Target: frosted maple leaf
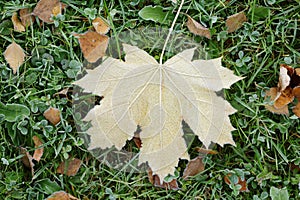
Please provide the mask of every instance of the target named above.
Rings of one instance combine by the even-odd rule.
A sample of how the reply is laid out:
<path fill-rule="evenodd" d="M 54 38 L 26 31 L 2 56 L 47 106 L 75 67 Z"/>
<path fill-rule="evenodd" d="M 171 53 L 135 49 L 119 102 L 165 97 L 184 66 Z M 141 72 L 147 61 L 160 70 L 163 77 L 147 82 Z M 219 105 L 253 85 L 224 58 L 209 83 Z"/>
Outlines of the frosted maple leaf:
<path fill-rule="evenodd" d="M 187 150 L 187 145 L 183 137 L 182 122 L 184 120 L 207 148 L 213 142 L 222 146 L 226 144 L 235 144 L 231 135 L 231 131 L 235 130 L 230 123 L 229 115 L 237 111 L 226 101 L 215 93 L 228 87 L 242 78 L 234 75 L 232 71 L 221 66 L 221 58 L 209 60 L 192 60 L 194 49 L 188 49 L 174 56 L 161 65 L 150 55 L 137 47 L 124 44 L 125 62 L 108 56 L 95 70 L 87 70 L 87 75 L 74 83 L 83 88 L 85 92 L 89 92 L 104 97 L 101 103 L 88 112 L 84 120 L 91 121 L 92 126 L 87 132 L 90 136 L 89 149 L 115 147 L 120 150 L 125 145 L 126 141 L 132 139 L 138 125 L 141 129 L 140 138 L 142 142 L 139 157 L 139 164 L 147 162 L 154 174 L 158 175 L 161 181 L 169 174 L 173 175 L 180 159 L 190 159 Z"/>

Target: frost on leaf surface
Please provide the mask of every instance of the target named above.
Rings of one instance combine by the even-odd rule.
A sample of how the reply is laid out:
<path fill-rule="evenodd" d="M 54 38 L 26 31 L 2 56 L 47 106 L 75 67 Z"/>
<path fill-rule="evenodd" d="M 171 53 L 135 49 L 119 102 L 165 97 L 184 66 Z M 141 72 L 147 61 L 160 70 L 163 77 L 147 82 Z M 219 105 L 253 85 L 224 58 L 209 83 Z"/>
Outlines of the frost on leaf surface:
<path fill-rule="evenodd" d="M 162 180 L 169 174 L 173 175 L 179 159 L 190 159 L 187 150 L 187 145 L 183 137 L 182 120 L 184 120 L 207 148 L 213 142 L 221 145 L 234 143 L 230 132 L 234 129 L 230 122 L 229 115 L 236 111 L 231 105 L 215 92 L 228 87 L 242 78 L 233 75 L 233 72 L 221 66 L 221 58 L 209 60 L 192 60 L 194 49 L 188 49 L 174 56 L 161 65 L 150 55 L 137 47 L 124 44 L 125 62 L 108 56 L 95 70 L 87 70 L 87 75 L 74 83 L 83 88 L 85 92 L 90 92 L 104 97 L 100 105 L 95 106 L 83 120 L 91 121 L 92 127 L 86 132 L 91 136 L 89 149 L 99 148 L 104 149 L 114 146 L 118 149 L 122 148 L 128 140 L 132 139 L 138 125 L 141 129 L 140 138 L 142 142 L 139 157 L 139 163 L 148 163 L 154 173 Z"/>

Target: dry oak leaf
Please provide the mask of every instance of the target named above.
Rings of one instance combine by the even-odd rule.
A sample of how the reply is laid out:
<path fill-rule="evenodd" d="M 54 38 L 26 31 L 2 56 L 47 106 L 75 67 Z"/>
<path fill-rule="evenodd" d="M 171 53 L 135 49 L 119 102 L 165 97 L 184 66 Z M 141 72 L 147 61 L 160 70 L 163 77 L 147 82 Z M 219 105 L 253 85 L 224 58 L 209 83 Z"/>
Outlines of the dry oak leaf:
<path fill-rule="evenodd" d="M 12 20 L 14 28 L 14 31 L 20 32 L 24 32 L 25 31 L 25 27 L 24 26 L 19 19 L 17 13 L 15 13 L 17 12 L 13 13 L 11 20 Z"/>
<path fill-rule="evenodd" d="M 40 0 L 37 4 L 33 11 L 33 15 L 38 16 L 43 22 L 50 23 L 54 21 L 51 18 L 51 17 L 61 13 L 61 10 L 66 6 L 63 4 L 58 0 Z"/>
<path fill-rule="evenodd" d="M 20 147 L 20 151 L 22 155 L 23 154 L 22 160 L 21 158 L 23 164 L 32 171 L 31 172 L 32 176 L 34 176 L 34 164 L 32 160 L 33 160 L 33 158 L 26 149 L 27 148 Z"/>
<path fill-rule="evenodd" d="M 20 18 L 22 23 L 24 27 L 28 27 L 29 26 L 34 22 L 35 18 L 33 16 L 30 8 L 23 8 L 25 9 L 20 9 L 19 12 Z"/>
<path fill-rule="evenodd" d="M 17 44 L 14 42 L 12 42 L 6 49 L 4 53 L 4 56 L 10 67 L 11 68 L 12 68 L 14 74 L 16 74 L 17 71 L 20 66 L 24 63 L 25 59 L 25 54 L 21 46 Z"/>
<path fill-rule="evenodd" d="M 107 32 L 111 29 L 110 28 L 107 22 L 102 19 L 103 18 L 98 17 L 96 18 L 92 21 L 92 22 L 94 29 L 95 27 L 96 32 L 100 34 L 104 34 L 109 33 Z"/>
<path fill-rule="evenodd" d="M 96 62 L 96 61 L 104 56 L 107 48 L 108 47 L 109 37 L 104 35 L 102 35 L 96 32 L 89 31 L 83 34 L 74 34 L 72 35 L 77 36 L 80 44 L 80 47 L 85 59 L 89 62 L 92 63 Z"/>
<path fill-rule="evenodd" d="M 36 150 L 34 151 L 33 158 L 34 159 L 39 162 L 43 154 L 44 150 L 44 148 L 40 146 L 44 145 L 43 144 L 39 137 L 37 136 L 33 136 L 32 138 L 34 142 Z"/>
<path fill-rule="evenodd" d="M 174 56 L 161 65 L 150 55 L 137 47 L 124 44 L 125 62 L 111 57 L 105 58 L 102 64 L 92 70 L 87 70 L 87 75 L 74 83 L 83 88 L 85 92 L 90 92 L 103 97 L 100 105 L 96 105 L 85 117 L 84 121 L 91 121 L 92 126 L 87 132 L 91 138 L 89 149 L 115 147 L 119 150 L 125 145 L 127 140 L 132 140 L 138 125 L 141 129 L 140 136 L 142 144 L 139 156 L 139 164 L 147 163 L 152 170 L 160 179 L 161 183 L 168 174 L 174 175 L 175 168 L 178 164 L 179 159 L 188 159 L 187 146 L 183 137 L 182 120 L 184 120 L 207 148 L 213 142 L 221 145 L 228 144 L 235 144 L 230 133 L 234 130 L 230 122 L 229 116 L 237 111 L 226 101 L 215 93 L 223 88 L 228 88 L 234 83 L 242 79 L 234 75 L 232 71 L 221 66 L 221 58 L 209 60 L 192 60 L 195 49 L 188 49 Z"/>
<path fill-rule="evenodd" d="M 193 19 L 189 16 L 187 14 L 188 20 L 186 24 L 190 32 L 191 32 L 197 35 L 207 37 L 205 38 L 211 39 L 210 29 L 209 31 L 209 29 L 204 27 L 199 23 Z"/>
<path fill-rule="evenodd" d="M 51 123 L 54 125 L 55 125 L 61 121 L 60 116 L 60 110 L 56 108 L 51 107 L 47 109 L 43 114 L 46 119 Z"/>
<path fill-rule="evenodd" d="M 237 30 L 241 27 L 243 23 L 247 21 L 247 18 L 244 12 L 243 11 L 236 14 L 229 16 L 226 21 L 226 25 L 228 29 L 228 33 L 229 33 L 233 32 Z"/>
<path fill-rule="evenodd" d="M 69 194 L 64 191 L 58 191 L 54 193 L 47 198 L 45 199 L 48 200 L 79 200 L 79 199 Z"/>
<path fill-rule="evenodd" d="M 75 158 L 71 158 L 63 162 L 59 165 L 57 169 L 57 173 L 64 174 L 68 176 L 75 176 L 77 173 L 82 163 L 83 162 L 79 159 Z"/>
<path fill-rule="evenodd" d="M 197 157 L 191 160 L 190 160 L 185 169 L 183 173 L 183 178 L 186 179 L 189 177 L 194 176 L 198 174 L 203 171 L 204 171 L 205 167 L 201 156 L 197 156 Z"/>

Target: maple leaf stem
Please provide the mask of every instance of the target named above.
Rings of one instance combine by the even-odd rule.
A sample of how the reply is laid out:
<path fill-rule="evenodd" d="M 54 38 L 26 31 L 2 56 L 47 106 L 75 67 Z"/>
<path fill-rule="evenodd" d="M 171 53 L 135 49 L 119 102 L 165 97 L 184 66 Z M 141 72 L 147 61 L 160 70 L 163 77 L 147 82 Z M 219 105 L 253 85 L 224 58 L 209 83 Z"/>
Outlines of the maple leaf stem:
<path fill-rule="evenodd" d="M 160 65 L 164 64 L 161 62 L 163 62 L 163 58 L 167 44 L 170 38 L 172 32 L 174 28 L 176 22 L 181 10 L 184 3 L 184 0 L 181 0 L 181 2 L 175 17 L 169 30 L 169 32 L 167 36 L 166 40 L 164 44 L 160 58 L 159 63 Z"/>

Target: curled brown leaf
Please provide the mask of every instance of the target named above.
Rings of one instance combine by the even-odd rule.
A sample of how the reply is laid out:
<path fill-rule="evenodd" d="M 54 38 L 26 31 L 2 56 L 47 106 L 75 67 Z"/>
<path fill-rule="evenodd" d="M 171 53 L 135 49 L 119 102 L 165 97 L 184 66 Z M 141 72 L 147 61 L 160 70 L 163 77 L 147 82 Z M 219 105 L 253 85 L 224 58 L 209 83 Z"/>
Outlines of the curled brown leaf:
<path fill-rule="evenodd" d="M 205 168 L 203 161 L 201 156 L 197 156 L 197 157 L 191 160 L 190 160 L 185 169 L 183 173 L 183 178 L 186 179 L 189 177 L 194 176 L 198 174 L 204 170 Z"/>
<path fill-rule="evenodd" d="M 104 56 L 107 48 L 108 46 L 109 37 L 104 35 L 102 35 L 96 32 L 89 31 L 83 34 L 74 34 L 74 36 L 77 36 L 80 44 L 80 47 L 85 59 L 89 62 L 93 63 Z"/>
<path fill-rule="evenodd" d="M 51 107 L 45 111 L 43 115 L 44 115 L 44 116 L 48 121 L 54 125 L 55 125 L 60 122 L 61 118 L 60 120 L 60 113 L 59 109 Z"/>
<path fill-rule="evenodd" d="M 35 136 L 32 137 L 34 138 L 32 138 L 34 142 L 36 150 L 34 151 L 33 158 L 34 159 L 39 162 L 43 154 L 44 150 L 44 148 L 40 146 L 44 145 L 43 144 L 39 137 Z"/>
<path fill-rule="evenodd" d="M 75 176 L 77 173 L 82 163 L 83 162 L 79 159 L 75 158 L 71 158 L 63 162 L 59 165 L 57 169 L 57 173 L 62 174 L 64 174 L 68 176 Z"/>
<path fill-rule="evenodd" d="M 197 35 L 207 37 L 205 38 L 211 39 L 210 29 L 206 28 L 196 21 L 189 16 L 187 14 L 188 20 L 186 24 L 190 32 L 191 32 Z"/>
<path fill-rule="evenodd" d="M 228 17 L 226 21 L 226 25 L 228 29 L 228 33 L 234 32 L 235 31 L 239 29 L 240 27 L 241 29 L 242 24 L 247 21 L 247 18 L 244 12 L 243 11 L 238 13 L 237 13 Z"/>

